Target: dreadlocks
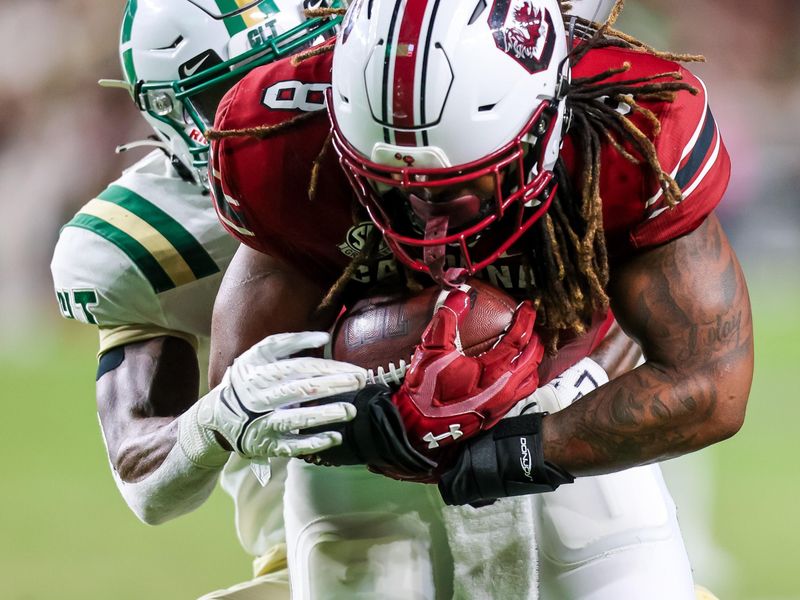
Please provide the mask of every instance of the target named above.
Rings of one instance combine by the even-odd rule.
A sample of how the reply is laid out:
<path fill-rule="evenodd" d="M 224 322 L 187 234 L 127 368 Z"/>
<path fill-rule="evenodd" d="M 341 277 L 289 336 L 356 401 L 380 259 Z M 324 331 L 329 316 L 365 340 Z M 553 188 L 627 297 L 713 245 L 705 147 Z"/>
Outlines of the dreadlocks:
<path fill-rule="evenodd" d="M 566 96 L 566 109 L 571 118 L 570 134 L 580 168 L 575 171 L 579 178 L 574 187 L 562 159 L 557 162 L 555 172 L 559 187 L 549 211 L 527 234 L 524 242 L 527 266 L 530 276 L 529 295 L 540 303 L 540 321 L 549 350 L 554 352 L 561 333 L 570 331 L 580 333 L 586 330 L 596 312 L 607 309 L 609 301 L 605 289 L 609 276 L 600 193 L 601 149 L 604 142 L 616 149 L 626 160 L 643 166 L 658 181 L 668 205 L 672 206 L 681 200 L 681 192 L 676 182 L 661 166 L 652 140 L 661 130 L 656 114 L 641 105 L 640 101 L 655 100 L 671 102 L 679 90 L 697 94 L 698 90 L 682 81 L 679 72 L 667 72 L 641 78 L 609 80 L 628 71 L 631 64 L 625 64 L 590 77 L 573 79 Z M 622 47 L 677 62 L 698 61 L 703 57 L 659 52 L 629 36 L 612 28 L 624 5 L 624 0 L 617 0 L 607 21 L 598 27 L 588 39 L 575 45 L 569 56 L 571 66 L 575 66 L 590 50 L 607 47 Z M 645 133 L 626 115 L 617 110 L 618 105 L 626 105 L 632 114 L 641 114 L 651 131 Z M 597 25 L 564 14 L 566 24 L 578 22 L 586 29 Z M 560 1 L 562 12 L 570 8 L 570 2 Z"/>
<path fill-rule="evenodd" d="M 218 130 L 212 128 L 204 131 L 204 135 L 208 141 L 230 138 L 247 137 L 262 140 L 293 127 L 298 123 L 316 116 L 314 112 L 305 112 L 285 121 L 274 125 L 264 125 L 253 127 L 234 129 Z"/>

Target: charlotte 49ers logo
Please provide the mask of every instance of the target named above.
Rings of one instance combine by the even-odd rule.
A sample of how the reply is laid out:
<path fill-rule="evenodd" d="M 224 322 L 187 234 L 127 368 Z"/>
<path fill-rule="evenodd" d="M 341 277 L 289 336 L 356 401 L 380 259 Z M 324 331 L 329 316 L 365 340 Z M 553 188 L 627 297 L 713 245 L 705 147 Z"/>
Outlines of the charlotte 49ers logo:
<path fill-rule="evenodd" d="M 549 10 L 541 6 L 536 6 L 536 0 L 496 0 L 489 17 L 489 23 L 492 30 L 495 43 L 499 49 L 513 58 L 531 74 L 548 69 L 555 44 L 555 30 Z"/>

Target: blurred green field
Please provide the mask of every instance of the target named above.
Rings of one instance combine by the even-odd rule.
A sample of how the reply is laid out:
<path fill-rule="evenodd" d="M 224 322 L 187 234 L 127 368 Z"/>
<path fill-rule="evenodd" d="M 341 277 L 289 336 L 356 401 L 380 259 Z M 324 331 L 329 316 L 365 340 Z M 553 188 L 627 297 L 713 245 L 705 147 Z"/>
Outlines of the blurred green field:
<path fill-rule="evenodd" d="M 232 505 L 219 489 L 199 511 L 155 529 L 140 524 L 125 506 L 112 482 L 97 424 L 93 401 L 95 334 L 89 327 L 47 320 L 47 335 L 40 333 L 12 347 L 7 339 L 0 341 L 0 371 L 6 414 L 0 445 L 5 466 L 0 504 L 0 574 L 3 600 L 190 600 L 206 592 L 249 577 L 249 559 L 239 547 L 232 526 Z M 797 460 L 800 455 L 800 403 L 795 402 L 800 336 L 800 287 L 777 289 L 760 287 L 754 291 L 757 355 L 756 376 L 746 424 L 740 435 L 707 451 L 715 465 L 716 501 L 713 526 L 720 542 L 735 560 L 735 587 L 722 600 L 800 600 L 800 553 L 795 542 L 800 531 L 800 515 L 795 502 L 800 493 Z"/>
<path fill-rule="evenodd" d="M 745 425 L 737 436 L 710 449 L 717 465 L 718 498 L 714 526 L 720 543 L 737 559 L 738 591 L 733 600 L 800 600 L 800 549 L 797 544 L 800 533 L 800 513 L 797 502 L 800 495 L 800 471 L 797 466 L 800 455 L 800 406 L 796 385 L 800 374 L 800 288 L 778 280 L 773 286 L 750 284 L 754 313 L 756 356 L 755 376 Z M 796 274 L 789 280 L 796 284 Z"/>
<path fill-rule="evenodd" d="M 246 579 L 250 574 L 250 560 L 239 546 L 232 523 L 232 503 L 220 489 L 196 512 L 156 528 L 141 524 L 124 504 L 111 478 L 94 406 L 94 383 L 96 331 L 86 326 L 58 321 L 53 323 L 55 335 L 30 339 L 30 345 L 0 352 L 0 374 L 7 413 L 0 446 L 5 465 L 0 505 L 0 578 L 4 583 L 0 598 L 11 600 L 191 600 L 208 591 Z"/>

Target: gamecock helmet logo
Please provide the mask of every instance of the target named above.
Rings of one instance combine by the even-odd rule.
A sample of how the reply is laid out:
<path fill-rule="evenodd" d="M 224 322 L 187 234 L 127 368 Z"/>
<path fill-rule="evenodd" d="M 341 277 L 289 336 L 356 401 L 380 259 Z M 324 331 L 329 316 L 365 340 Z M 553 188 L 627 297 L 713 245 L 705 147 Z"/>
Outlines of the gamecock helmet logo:
<path fill-rule="evenodd" d="M 553 52 L 555 37 L 553 22 L 549 11 L 544 7 L 536 7 L 536 0 L 496 0 L 489 17 L 489 22 L 496 45 L 499 49 L 513 58 L 532 74 L 546 69 L 549 65 Z"/>

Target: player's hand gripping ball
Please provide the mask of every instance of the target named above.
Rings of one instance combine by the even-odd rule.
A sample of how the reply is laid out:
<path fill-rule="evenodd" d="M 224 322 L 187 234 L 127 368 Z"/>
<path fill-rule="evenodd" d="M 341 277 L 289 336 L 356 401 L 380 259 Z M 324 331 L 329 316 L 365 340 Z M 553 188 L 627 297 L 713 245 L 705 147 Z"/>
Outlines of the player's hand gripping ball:
<path fill-rule="evenodd" d="M 425 330 L 446 293 L 436 285 L 413 294 L 408 291 L 377 293 L 358 301 L 339 318 L 331 333 L 331 340 L 325 350 L 326 357 L 360 366 L 368 370 L 368 382 L 399 386 Z M 470 297 L 470 306 L 459 326 L 461 348 L 466 356 L 476 356 L 491 348 L 510 324 L 517 306 L 517 301 L 502 290 L 480 280 L 470 278 L 463 288 Z"/>
<path fill-rule="evenodd" d="M 463 351 L 459 329 L 469 315 L 474 297 L 467 285 L 449 292 L 424 332 L 400 387 L 391 398 L 401 415 L 410 443 L 422 453 L 435 457 L 447 446 L 467 439 L 495 425 L 517 402 L 533 393 L 538 388 L 538 368 L 544 353 L 544 348 L 534 330 L 536 310 L 528 300 L 518 306 L 507 329 L 488 350 L 470 357 Z"/>

